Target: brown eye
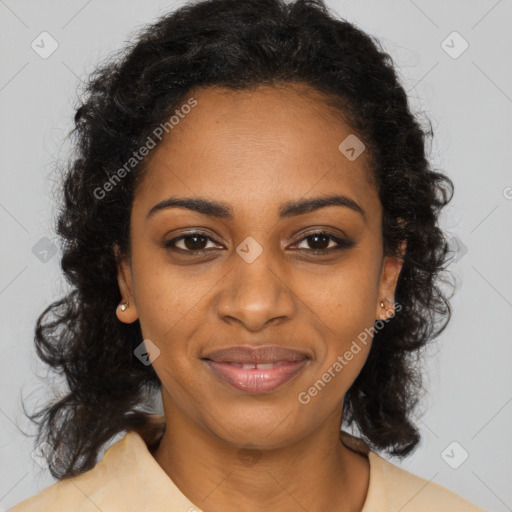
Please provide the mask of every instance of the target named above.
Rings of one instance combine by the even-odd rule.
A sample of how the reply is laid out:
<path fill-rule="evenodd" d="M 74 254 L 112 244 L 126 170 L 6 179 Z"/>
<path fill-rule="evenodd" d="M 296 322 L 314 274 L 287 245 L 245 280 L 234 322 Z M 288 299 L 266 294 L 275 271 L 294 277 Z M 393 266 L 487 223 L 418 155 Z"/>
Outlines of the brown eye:
<path fill-rule="evenodd" d="M 336 250 L 345 249 L 352 247 L 356 244 L 354 241 L 347 239 L 342 239 L 324 231 L 311 233 L 301 239 L 299 243 L 303 243 L 305 240 L 307 247 L 299 247 L 299 250 L 309 252 L 316 254 L 326 254 Z"/>
<path fill-rule="evenodd" d="M 164 243 L 164 247 L 176 250 L 193 253 L 200 253 L 209 248 L 206 246 L 209 241 L 216 243 L 214 239 L 200 232 L 193 232 L 183 235 L 182 235 Z M 177 245 L 181 243 L 181 246 Z"/>
<path fill-rule="evenodd" d="M 312 234 L 305 238 L 307 240 L 309 247 L 315 250 L 325 250 L 329 248 L 330 244 L 333 240 L 330 236 L 323 234 Z"/>

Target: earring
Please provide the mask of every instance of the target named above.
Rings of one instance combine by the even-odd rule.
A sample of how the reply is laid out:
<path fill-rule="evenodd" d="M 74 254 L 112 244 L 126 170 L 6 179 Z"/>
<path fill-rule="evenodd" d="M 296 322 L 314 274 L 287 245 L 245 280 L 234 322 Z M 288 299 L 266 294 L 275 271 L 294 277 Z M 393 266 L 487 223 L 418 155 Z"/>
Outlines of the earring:
<path fill-rule="evenodd" d="M 124 303 L 122 303 L 118 305 L 118 309 L 119 307 L 123 312 L 127 309 L 128 305 L 128 302 Z"/>
<path fill-rule="evenodd" d="M 384 301 L 381 301 L 380 304 L 381 307 L 384 308 L 385 308 L 385 306 Z M 393 301 L 386 297 L 386 298 L 383 299 L 386 300 L 392 304 L 393 304 Z"/>

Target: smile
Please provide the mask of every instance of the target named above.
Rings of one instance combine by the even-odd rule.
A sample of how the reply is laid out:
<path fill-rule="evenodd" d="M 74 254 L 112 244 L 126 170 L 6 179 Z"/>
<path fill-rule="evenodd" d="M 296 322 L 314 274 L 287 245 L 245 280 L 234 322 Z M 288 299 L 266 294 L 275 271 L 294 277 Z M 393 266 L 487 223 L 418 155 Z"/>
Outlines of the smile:
<path fill-rule="evenodd" d="M 215 376 L 239 390 L 248 393 L 255 394 L 272 392 L 289 381 L 302 371 L 308 362 L 308 358 L 295 361 L 277 361 L 264 363 L 248 362 L 221 362 L 205 359 L 205 361 Z"/>

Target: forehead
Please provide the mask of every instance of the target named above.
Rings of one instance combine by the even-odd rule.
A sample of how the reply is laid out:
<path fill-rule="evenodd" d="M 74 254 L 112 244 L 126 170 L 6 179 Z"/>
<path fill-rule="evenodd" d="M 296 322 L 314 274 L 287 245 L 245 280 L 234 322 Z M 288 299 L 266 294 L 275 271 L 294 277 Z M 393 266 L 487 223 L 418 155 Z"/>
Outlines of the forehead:
<path fill-rule="evenodd" d="M 184 102 L 193 97 L 198 104 L 180 115 L 179 120 L 149 156 L 144 177 L 137 191 L 136 202 L 149 207 L 169 196 L 197 196 L 215 199 L 232 204 L 235 212 L 244 210 L 250 214 L 251 207 L 271 209 L 287 200 L 337 193 L 349 196 L 368 210 L 379 207 L 377 193 L 371 183 L 370 170 L 370 156 L 365 149 L 356 159 L 350 159 L 338 148 L 345 140 L 352 141 L 355 135 L 340 113 L 325 103 L 321 94 L 305 86 L 289 85 L 280 87 L 264 86 L 249 90 L 236 91 L 220 88 L 201 88 L 191 92 Z"/>

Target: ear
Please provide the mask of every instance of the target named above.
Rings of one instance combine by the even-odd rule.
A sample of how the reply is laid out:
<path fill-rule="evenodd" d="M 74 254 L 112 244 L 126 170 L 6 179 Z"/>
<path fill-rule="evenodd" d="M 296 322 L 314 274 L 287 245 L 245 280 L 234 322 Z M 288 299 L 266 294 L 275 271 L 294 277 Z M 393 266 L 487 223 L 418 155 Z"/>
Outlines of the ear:
<path fill-rule="evenodd" d="M 404 240 L 399 249 L 400 256 L 386 256 L 383 262 L 379 285 L 376 309 L 376 319 L 385 320 L 394 315 L 395 311 L 395 303 L 394 299 L 397 282 L 403 265 L 403 259 L 406 249 L 406 243 Z M 382 307 L 381 302 L 385 305 Z"/>
<path fill-rule="evenodd" d="M 128 257 L 121 257 L 119 248 L 116 244 L 114 247 L 115 258 L 117 263 L 117 279 L 120 292 L 122 298 L 120 303 L 116 309 L 116 315 L 121 322 L 129 324 L 138 319 L 138 313 L 136 308 L 135 299 L 133 292 L 133 278 L 131 264 Z M 124 303 L 128 304 L 126 309 L 123 312 L 119 306 Z"/>

